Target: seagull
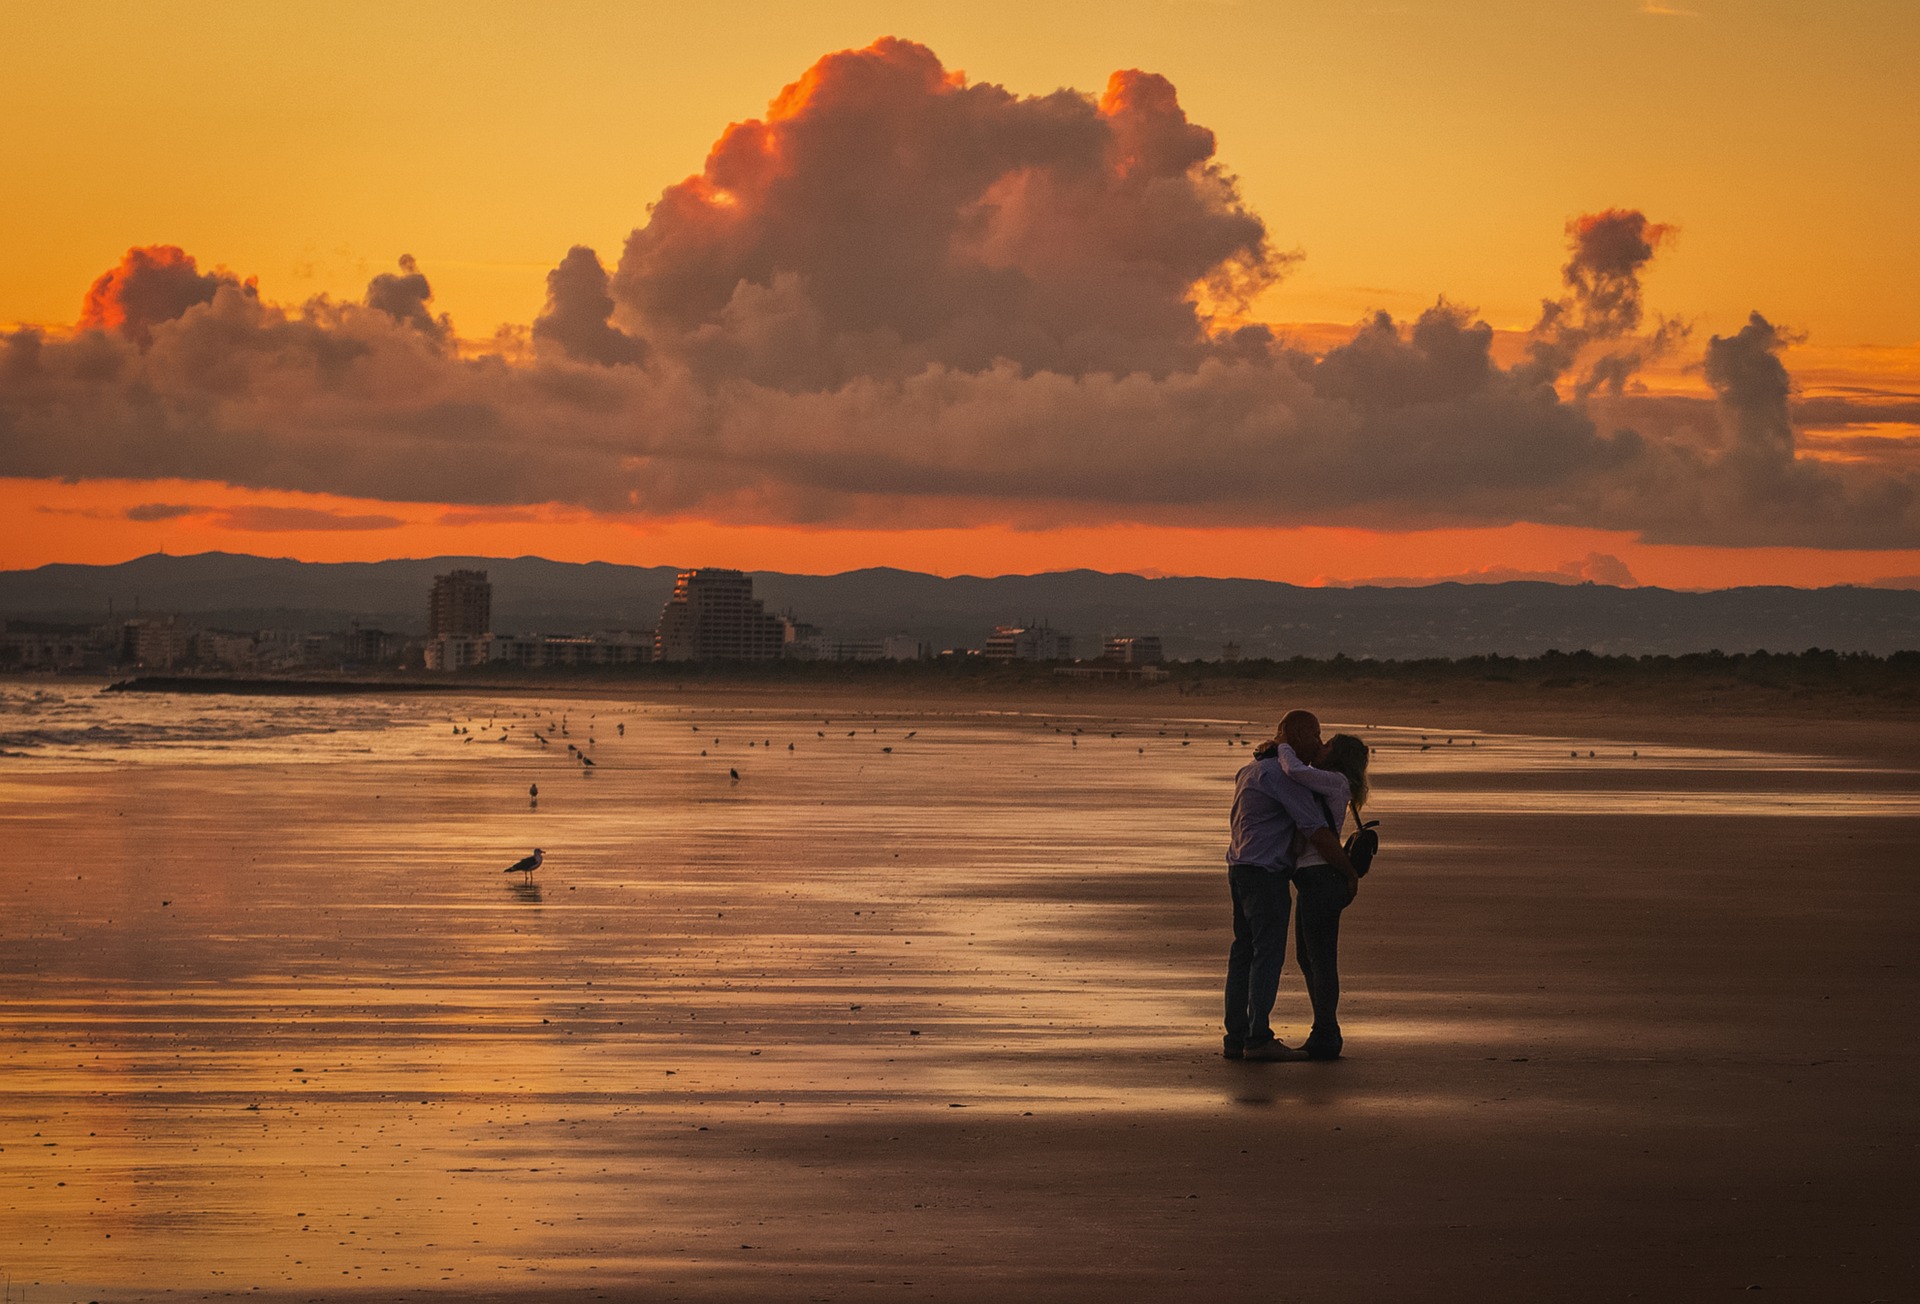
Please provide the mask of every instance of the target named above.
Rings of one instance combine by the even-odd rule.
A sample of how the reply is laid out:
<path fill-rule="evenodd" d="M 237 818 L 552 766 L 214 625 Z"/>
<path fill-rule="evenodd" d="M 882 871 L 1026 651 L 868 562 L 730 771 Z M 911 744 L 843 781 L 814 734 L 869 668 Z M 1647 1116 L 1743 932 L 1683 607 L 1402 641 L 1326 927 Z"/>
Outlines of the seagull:
<path fill-rule="evenodd" d="M 528 876 L 526 881 L 530 882 L 531 874 L 540 867 L 543 861 L 543 849 L 535 848 L 531 855 L 523 858 L 507 868 L 504 873 L 520 872 Z"/>
<path fill-rule="evenodd" d="M 538 794 L 538 790 L 537 783 L 533 784 L 530 784 L 529 791 L 530 798 L 537 800 Z"/>
<path fill-rule="evenodd" d="M 584 767 L 594 767 L 596 762 L 583 751 L 577 754 Z"/>
<path fill-rule="evenodd" d="M 729 772 L 731 782 L 738 782 L 740 778 L 737 768 L 730 767 Z"/>

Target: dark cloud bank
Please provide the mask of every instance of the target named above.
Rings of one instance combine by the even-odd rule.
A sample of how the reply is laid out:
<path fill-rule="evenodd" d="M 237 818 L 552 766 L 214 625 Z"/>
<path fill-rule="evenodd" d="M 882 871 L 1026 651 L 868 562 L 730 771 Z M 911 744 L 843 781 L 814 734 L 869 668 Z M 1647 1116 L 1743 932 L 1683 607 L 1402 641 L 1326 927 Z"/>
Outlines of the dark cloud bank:
<path fill-rule="evenodd" d="M 91 288 L 76 332 L 20 331 L 0 341 L 0 474 L 189 478 L 389 499 L 503 506 L 551 501 L 737 520 L 960 525 L 976 519 L 1412 526 L 1530 521 L 1632 530 L 1658 542 L 1870 548 L 1920 547 L 1920 501 L 1910 460 L 1817 461 L 1797 454 L 1782 330 L 1757 313 L 1738 333 L 1706 341 L 1701 364 L 1713 398 L 1651 397 L 1633 379 L 1653 356 L 1690 347 L 1683 326 L 1646 315 L 1640 275 L 1673 232 L 1631 210 L 1588 214 L 1569 223 L 1569 258 L 1516 366 L 1492 360 L 1492 328 L 1444 300 L 1408 324 L 1379 315 L 1325 355 L 1302 353 L 1260 326 L 1230 328 L 1237 310 L 1289 265 L 1163 77 L 1122 71 L 1098 98 L 1070 91 L 1029 98 L 946 71 L 926 48 L 889 39 L 823 59 L 755 121 L 729 127 L 698 174 L 666 190 L 610 271 L 592 248 L 573 247 L 548 277 L 548 302 L 518 347 L 464 357 L 412 259 L 370 283 L 363 303 L 270 304 L 251 283 L 164 246 L 136 249 Z"/>

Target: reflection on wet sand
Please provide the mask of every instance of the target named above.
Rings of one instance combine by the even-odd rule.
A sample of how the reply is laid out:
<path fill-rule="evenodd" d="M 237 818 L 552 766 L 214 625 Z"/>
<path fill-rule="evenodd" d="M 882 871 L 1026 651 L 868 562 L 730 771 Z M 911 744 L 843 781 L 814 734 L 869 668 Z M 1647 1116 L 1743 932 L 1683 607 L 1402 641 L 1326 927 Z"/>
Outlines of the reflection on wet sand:
<path fill-rule="evenodd" d="M 1569 1068 L 1598 1063 L 1670 1091 L 1698 1028 L 1652 1029 L 1630 1007 L 1646 991 L 1605 964 L 1587 966 L 1578 989 L 1530 981 L 1581 960 L 1511 939 L 1519 970 L 1433 961 L 1428 919 L 1393 914 L 1449 866 L 1448 907 L 1491 921 L 1580 866 L 1503 863 L 1490 821 L 1543 814 L 1613 832 L 1663 812 L 1912 820 L 1920 809 L 1910 774 L 1868 779 L 1820 761 L 1624 744 L 1620 767 L 1569 758 L 1565 740 L 1456 734 L 1451 744 L 1381 727 L 1378 802 L 1392 853 L 1350 929 L 1357 1057 L 1288 1076 L 1215 1059 L 1220 830 L 1230 776 L 1265 729 L 1233 720 L 969 713 L 774 714 L 636 703 L 94 700 L 11 698 L 0 819 L 10 851 L 0 1012 L 9 1090 L 0 1106 L 0 1269 L 58 1292 L 157 1282 L 191 1293 L 659 1282 L 762 1282 L 774 1266 L 816 1286 L 879 1254 L 867 1213 L 823 1221 L 834 1200 L 859 1211 L 855 1156 L 901 1183 L 900 1132 L 993 1127 L 994 1145 L 1064 1145 L 1094 1121 L 1160 1118 L 1178 1132 L 1237 1109 L 1365 1122 L 1516 1109 L 1632 1114 Z M 1409 1062 L 1471 1046 L 1472 1072 L 1455 1079 L 1374 1073 L 1365 1060 Z M 996 1256 L 1040 1251 L 1036 1229 L 995 1218 Z M 1628 913 L 1660 892 L 1658 881 L 1607 898 Z M 538 875 L 500 872 L 536 844 L 546 852 Z M 1731 1035 L 1709 1049 L 1730 1063 L 1756 1052 Z"/>

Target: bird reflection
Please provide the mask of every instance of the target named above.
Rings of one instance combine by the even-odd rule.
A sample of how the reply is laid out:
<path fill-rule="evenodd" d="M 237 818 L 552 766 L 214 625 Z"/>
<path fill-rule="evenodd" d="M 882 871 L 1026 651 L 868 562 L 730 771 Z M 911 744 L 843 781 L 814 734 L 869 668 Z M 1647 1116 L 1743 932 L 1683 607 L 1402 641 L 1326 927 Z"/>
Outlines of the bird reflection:
<path fill-rule="evenodd" d="M 543 894 L 541 885 L 530 880 L 509 883 L 509 888 L 517 900 L 536 904 L 542 902 Z"/>

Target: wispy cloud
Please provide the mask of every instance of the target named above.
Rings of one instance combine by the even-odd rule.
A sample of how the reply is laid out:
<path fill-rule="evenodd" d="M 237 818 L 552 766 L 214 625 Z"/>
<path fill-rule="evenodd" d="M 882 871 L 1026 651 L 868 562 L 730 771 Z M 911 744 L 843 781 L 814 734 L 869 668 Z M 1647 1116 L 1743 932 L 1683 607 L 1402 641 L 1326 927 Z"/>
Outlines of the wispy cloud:
<path fill-rule="evenodd" d="M 392 529 L 406 524 L 401 518 L 382 514 L 349 514 L 320 509 L 263 505 L 248 505 L 219 509 L 216 522 L 225 528 L 253 532 L 351 531 Z"/>
<path fill-rule="evenodd" d="M 543 519 L 542 513 L 526 508 L 489 508 L 483 509 L 461 508 L 442 512 L 437 519 L 437 523 L 444 526 L 460 526 L 529 523 Z"/>
<path fill-rule="evenodd" d="M 139 522 L 154 522 L 181 518 L 207 511 L 205 507 L 185 504 L 149 503 L 127 508 L 124 513 L 125 520 Z"/>
<path fill-rule="evenodd" d="M 1490 584 L 1517 581 L 1535 581 L 1565 584 L 1590 583 L 1623 587 L 1636 587 L 1638 582 L 1627 565 L 1614 555 L 1595 552 L 1580 560 L 1566 562 L 1551 570 L 1531 570 L 1505 566 L 1492 566 L 1446 575 L 1380 577 L 1326 581 L 1332 587 L 1412 587 L 1448 582 L 1475 584 Z"/>

